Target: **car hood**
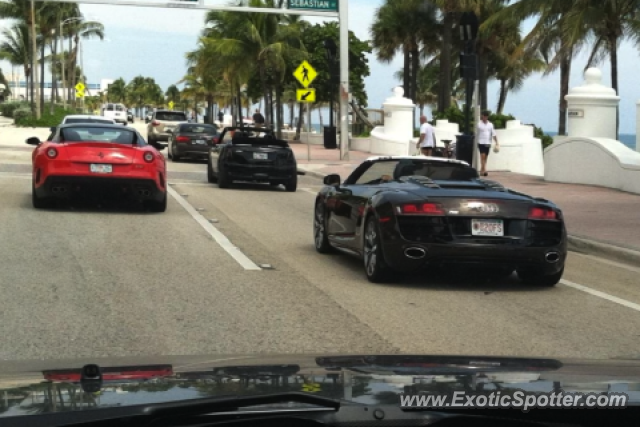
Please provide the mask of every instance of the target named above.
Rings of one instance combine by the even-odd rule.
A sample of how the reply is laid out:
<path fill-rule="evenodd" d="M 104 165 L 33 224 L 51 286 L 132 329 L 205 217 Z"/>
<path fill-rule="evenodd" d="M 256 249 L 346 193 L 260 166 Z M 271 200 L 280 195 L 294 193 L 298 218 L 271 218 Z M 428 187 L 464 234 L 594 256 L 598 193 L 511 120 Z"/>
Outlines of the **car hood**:
<path fill-rule="evenodd" d="M 117 406 L 135 405 L 229 395 L 248 395 L 298 391 L 365 404 L 398 404 L 400 393 L 439 392 L 475 389 L 482 383 L 484 388 L 517 389 L 536 392 L 549 392 L 561 389 L 567 392 L 624 392 L 628 394 L 630 404 L 640 404 L 640 361 L 635 359 L 612 359 L 606 360 L 514 358 L 471 356 L 355 355 L 250 355 L 174 356 L 145 358 L 131 357 L 100 359 L 0 362 L 0 390 L 7 404 L 0 411 L 0 417 Z M 96 363 L 102 371 L 102 380 L 97 384 L 80 381 L 82 366 Z M 53 401 L 46 396 L 56 396 Z"/>

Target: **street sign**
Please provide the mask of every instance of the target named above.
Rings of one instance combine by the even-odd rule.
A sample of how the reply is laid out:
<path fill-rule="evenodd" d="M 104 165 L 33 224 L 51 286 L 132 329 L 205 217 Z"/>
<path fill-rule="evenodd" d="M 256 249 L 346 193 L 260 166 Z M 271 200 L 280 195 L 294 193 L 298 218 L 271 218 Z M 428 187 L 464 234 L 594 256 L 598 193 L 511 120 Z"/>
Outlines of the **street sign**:
<path fill-rule="evenodd" d="M 78 82 L 75 86 L 76 91 L 80 92 L 84 92 L 85 86 L 82 82 Z"/>
<path fill-rule="evenodd" d="M 297 89 L 296 96 L 296 98 L 298 102 L 307 103 L 314 103 L 316 100 L 316 93 L 315 88 L 309 88 L 305 89 Z"/>
<path fill-rule="evenodd" d="M 84 90 L 76 90 L 76 98 L 83 98 L 85 97 L 85 93 Z"/>
<path fill-rule="evenodd" d="M 171 100 L 168 104 L 169 108 L 172 109 L 174 108 L 174 102 L 172 101 Z"/>
<path fill-rule="evenodd" d="M 338 0 L 288 0 L 288 9 L 316 10 L 319 11 L 335 12 L 338 11 Z"/>
<path fill-rule="evenodd" d="M 305 88 L 309 86 L 317 76 L 316 71 L 305 59 L 294 72 L 293 75 Z"/>

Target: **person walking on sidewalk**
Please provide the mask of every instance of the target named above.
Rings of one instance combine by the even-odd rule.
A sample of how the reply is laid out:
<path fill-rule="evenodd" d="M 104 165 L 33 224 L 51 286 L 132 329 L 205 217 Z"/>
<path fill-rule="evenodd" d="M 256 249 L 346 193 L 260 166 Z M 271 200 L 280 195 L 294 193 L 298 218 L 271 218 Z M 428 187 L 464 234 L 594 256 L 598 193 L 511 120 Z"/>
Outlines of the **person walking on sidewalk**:
<path fill-rule="evenodd" d="M 486 163 L 491 147 L 492 142 L 494 139 L 497 146 L 498 142 L 497 137 L 493 124 L 489 120 L 489 112 L 485 111 L 481 115 L 481 121 L 478 123 L 476 131 L 478 148 L 480 155 L 481 166 L 480 171 L 480 176 L 487 176 L 486 167 Z"/>
<path fill-rule="evenodd" d="M 429 124 L 426 116 L 422 115 L 420 118 L 421 127 L 420 125 L 420 137 L 416 147 L 420 149 L 420 153 L 425 156 L 431 156 L 433 152 L 435 145 L 435 135 L 433 127 Z"/>
<path fill-rule="evenodd" d="M 263 127 L 265 122 L 265 119 L 263 115 L 261 114 L 259 109 L 256 109 L 255 113 L 253 116 L 254 125 L 255 125 L 258 127 Z"/>

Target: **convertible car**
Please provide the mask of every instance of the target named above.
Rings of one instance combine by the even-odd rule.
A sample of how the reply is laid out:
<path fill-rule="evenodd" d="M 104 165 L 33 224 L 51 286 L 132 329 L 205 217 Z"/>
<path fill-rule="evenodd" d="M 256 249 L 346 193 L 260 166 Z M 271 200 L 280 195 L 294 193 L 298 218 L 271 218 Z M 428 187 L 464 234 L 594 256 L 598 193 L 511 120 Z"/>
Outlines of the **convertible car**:
<path fill-rule="evenodd" d="M 277 139 L 272 130 L 266 128 L 226 127 L 218 139 L 218 144 L 209 149 L 207 170 L 208 182 L 212 183 L 217 182 L 220 188 L 228 188 L 235 181 L 267 182 L 275 186 L 283 184 L 287 191 L 295 192 L 297 188 L 297 164 L 293 151 L 285 140 Z"/>
<path fill-rule="evenodd" d="M 53 199 L 68 199 L 74 197 L 113 196 L 141 201 L 153 212 L 165 212 L 167 204 L 166 175 L 166 161 L 163 155 L 154 147 L 146 143 L 142 136 L 133 129 L 113 124 L 84 123 L 59 125 L 45 143 L 36 138 L 29 138 L 26 143 L 36 146 L 32 154 L 32 204 L 37 209 L 46 208 Z"/>
<path fill-rule="evenodd" d="M 490 270 L 499 275 L 509 276 L 515 270 L 522 281 L 538 286 L 554 286 L 562 277 L 567 251 L 566 230 L 561 210 L 550 201 L 525 195 L 506 188 L 496 182 L 479 178 L 476 170 L 463 161 L 431 157 L 416 156 L 412 157 L 372 157 L 360 164 L 343 183 L 337 174 L 324 177 L 325 186 L 317 195 L 314 213 L 314 238 L 316 250 L 322 254 L 337 249 L 363 258 L 365 274 L 371 282 L 385 281 L 394 271 L 411 272 L 433 268 L 467 266 Z"/>

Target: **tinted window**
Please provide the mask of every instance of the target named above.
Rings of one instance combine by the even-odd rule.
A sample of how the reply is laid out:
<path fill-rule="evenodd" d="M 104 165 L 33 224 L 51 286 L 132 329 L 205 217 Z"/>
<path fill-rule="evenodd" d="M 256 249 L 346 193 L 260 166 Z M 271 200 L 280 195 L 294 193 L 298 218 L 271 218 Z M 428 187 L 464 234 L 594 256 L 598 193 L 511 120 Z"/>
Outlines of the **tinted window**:
<path fill-rule="evenodd" d="M 213 134 L 217 133 L 217 127 L 210 125 L 197 125 L 182 125 L 180 128 L 180 132 L 188 133 L 207 134 Z"/>
<path fill-rule="evenodd" d="M 155 119 L 165 121 L 186 121 L 187 119 L 185 114 L 184 113 L 174 112 L 157 112 L 155 116 Z"/>
<path fill-rule="evenodd" d="M 117 104 L 116 107 L 116 111 L 125 111 L 125 109 L 124 105 L 120 104 Z"/>
<path fill-rule="evenodd" d="M 65 142 L 83 142 L 87 141 L 96 142 L 114 143 L 125 144 L 133 144 L 133 142 L 137 140 L 136 133 L 126 128 L 119 129 L 113 128 L 94 127 L 89 126 L 85 127 L 80 127 L 66 128 L 61 130 L 61 140 Z"/>
<path fill-rule="evenodd" d="M 79 118 L 71 118 L 65 120 L 65 124 L 86 123 L 92 123 L 109 124 L 113 124 L 114 122 L 110 120 L 89 119 Z"/>
<path fill-rule="evenodd" d="M 114 111 L 114 105 L 112 104 L 108 104 L 106 108 L 107 111 Z"/>
<path fill-rule="evenodd" d="M 468 166 L 458 164 L 435 161 L 406 159 L 407 160 L 382 161 L 374 163 L 360 175 L 361 176 L 356 178 L 355 184 L 365 184 L 369 182 L 375 182 L 385 175 L 389 176 L 396 180 L 402 177 L 415 176 L 423 176 L 435 180 L 470 180 L 478 177 L 476 170 Z"/>

